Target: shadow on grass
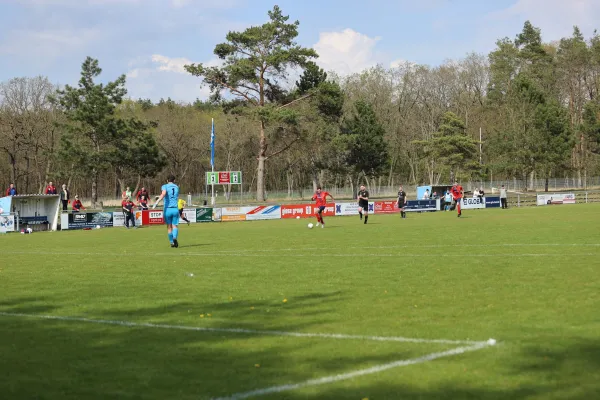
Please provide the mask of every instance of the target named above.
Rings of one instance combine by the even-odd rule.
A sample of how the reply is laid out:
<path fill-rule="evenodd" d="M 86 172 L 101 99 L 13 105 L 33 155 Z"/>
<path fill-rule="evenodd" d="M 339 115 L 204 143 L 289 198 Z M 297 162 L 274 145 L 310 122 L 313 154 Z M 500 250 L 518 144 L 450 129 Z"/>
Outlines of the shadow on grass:
<path fill-rule="evenodd" d="M 402 346 L 379 353 L 360 343 L 348 342 L 348 350 L 342 342 L 326 342 L 319 339 L 296 339 L 257 334 L 251 335 L 92 324 L 88 323 L 27 318 L 0 317 L 0 350 L 3 360 L 0 370 L 0 391 L 4 398 L 85 399 L 205 399 L 327 376 L 425 354 L 404 351 Z M 523 348 L 518 357 L 508 357 L 500 370 L 483 363 L 479 368 L 485 379 L 450 374 L 448 379 L 444 374 L 461 368 L 452 357 L 427 364 L 425 383 L 394 383 L 396 377 L 401 381 L 407 366 L 386 372 L 384 376 L 373 375 L 340 384 L 322 385 L 307 391 L 289 391 L 261 398 L 298 400 L 305 399 L 481 399 L 564 398 L 587 399 L 598 398 L 600 383 L 582 375 L 582 371 L 590 374 L 600 369 L 600 341 L 580 340 L 567 347 L 549 350 L 532 346 Z M 227 319 L 186 325 L 230 328 L 230 320 L 240 319 L 246 328 L 310 331 L 313 324 L 328 323 L 327 319 L 301 318 L 304 313 L 318 315 L 318 305 L 328 301 L 334 305 L 345 298 L 342 292 L 310 294 L 292 299 L 287 303 L 233 301 L 200 305 L 187 302 L 130 310 L 102 310 L 88 318 L 133 320 L 141 322 L 175 323 L 193 306 L 227 315 Z M 0 301 L 1 311 L 28 314 L 60 314 L 60 309 L 50 306 L 41 312 L 40 298 L 25 297 Z M 250 307 L 280 309 L 297 317 L 300 321 L 282 325 L 277 314 L 264 314 L 247 319 Z M 355 354 L 357 343 L 362 351 Z"/>

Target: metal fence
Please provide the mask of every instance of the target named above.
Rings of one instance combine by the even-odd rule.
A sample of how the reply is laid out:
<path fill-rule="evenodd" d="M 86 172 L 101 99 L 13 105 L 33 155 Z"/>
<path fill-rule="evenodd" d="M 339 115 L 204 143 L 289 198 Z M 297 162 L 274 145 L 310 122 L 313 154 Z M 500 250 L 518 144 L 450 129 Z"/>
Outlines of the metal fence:
<path fill-rule="evenodd" d="M 510 194 L 508 199 L 512 199 L 519 194 L 525 203 L 531 197 L 535 199 L 536 194 L 544 192 L 545 186 L 545 179 L 536 179 L 532 181 L 528 181 L 513 179 L 506 180 L 492 180 L 477 182 L 473 181 L 461 183 L 465 191 L 470 192 L 477 188 L 482 188 L 487 195 L 497 195 L 502 184 Z M 548 192 L 555 192 L 575 191 L 580 192 L 600 190 L 600 177 L 586 178 L 585 182 L 579 182 L 577 178 L 551 178 L 548 182 Z M 216 204 L 255 204 L 256 190 L 241 191 L 242 186 L 234 185 L 229 193 L 224 186 L 216 187 Z M 312 186 L 291 190 L 283 189 L 270 189 L 266 191 L 267 203 L 280 203 L 304 201 L 309 201 L 314 193 Z M 396 198 L 398 186 L 385 186 L 373 185 L 368 187 L 371 198 Z M 357 188 L 345 187 L 328 187 L 324 188 L 337 199 L 355 199 Z M 211 204 L 210 191 L 202 193 L 191 193 L 193 205 Z M 98 200 L 102 208 L 120 207 L 121 198 L 103 198 Z M 416 199 L 416 185 L 404 185 L 404 189 L 408 195 L 409 199 Z M 181 197 L 187 200 L 188 192 L 182 192 Z M 451 184 L 442 183 L 434 186 L 451 186 Z M 424 183 L 418 186 L 425 186 L 428 184 Z M 83 203 L 89 206 L 89 201 Z"/>

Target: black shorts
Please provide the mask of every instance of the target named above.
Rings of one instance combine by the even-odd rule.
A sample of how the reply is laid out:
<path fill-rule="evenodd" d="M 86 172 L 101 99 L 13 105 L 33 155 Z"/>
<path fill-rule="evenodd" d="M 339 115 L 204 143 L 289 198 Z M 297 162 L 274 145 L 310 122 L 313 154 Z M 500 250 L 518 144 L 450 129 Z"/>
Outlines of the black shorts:
<path fill-rule="evenodd" d="M 178 209 L 180 217 L 183 217 L 183 209 L 179 209 L 179 211 Z"/>
<path fill-rule="evenodd" d="M 365 211 L 368 212 L 368 202 L 366 203 L 361 203 L 359 202 L 358 206 Z"/>
<path fill-rule="evenodd" d="M 326 206 L 319 206 L 317 210 L 318 213 L 322 213 L 325 210 Z"/>

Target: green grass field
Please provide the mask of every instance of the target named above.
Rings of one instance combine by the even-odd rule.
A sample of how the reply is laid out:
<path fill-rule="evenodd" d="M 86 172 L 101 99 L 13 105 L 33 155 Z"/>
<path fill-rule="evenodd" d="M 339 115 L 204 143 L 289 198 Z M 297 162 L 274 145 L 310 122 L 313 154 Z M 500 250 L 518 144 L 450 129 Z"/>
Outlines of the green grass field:
<path fill-rule="evenodd" d="M 405 221 L 396 216 L 374 215 L 365 227 L 357 217 L 327 218 L 327 229 L 306 229 L 307 220 L 201 224 L 180 227 L 180 249 L 170 249 L 164 226 L 130 230 L 112 227 L 103 230 L 0 235 L 1 261 L 0 272 L 0 392 L 3 399 L 244 399 L 246 395 L 262 399 L 589 399 L 600 398 L 600 204 L 501 210 L 467 210 L 459 220 L 454 213 L 411 214 Z M 432 341 L 437 340 L 483 342 L 495 338 L 496 346 Z M 414 338 L 418 341 L 376 339 L 371 336 Z M 314 333 L 323 335 L 296 336 L 280 332 Z M 357 338 L 324 334 L 370 336 Z M 458 347 L 457 355 L 445 353 Z"/>

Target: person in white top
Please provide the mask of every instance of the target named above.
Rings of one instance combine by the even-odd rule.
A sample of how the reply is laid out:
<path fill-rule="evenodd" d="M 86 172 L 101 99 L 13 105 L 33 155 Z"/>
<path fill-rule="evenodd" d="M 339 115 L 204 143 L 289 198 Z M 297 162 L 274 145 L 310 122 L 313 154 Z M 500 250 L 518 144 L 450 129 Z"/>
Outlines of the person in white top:
<path fill-rule="evenodd" d="M 503 184 L 500 190 L 500 194 L 501 208 L 503 209 L 507 209 L 507 191 L 504 185 Z"/>
<path fill-rule="evenodd" d="M 477 198 L 479 195 L 479 190 L 476 188 L 473 192 L 473 198 Z"/>
<path fill-rule="evenodd" d="M 430 194 L 428 189 L 427 189 L 423 196 L 423 200 L 428 200 L 430 198 Z"/>

